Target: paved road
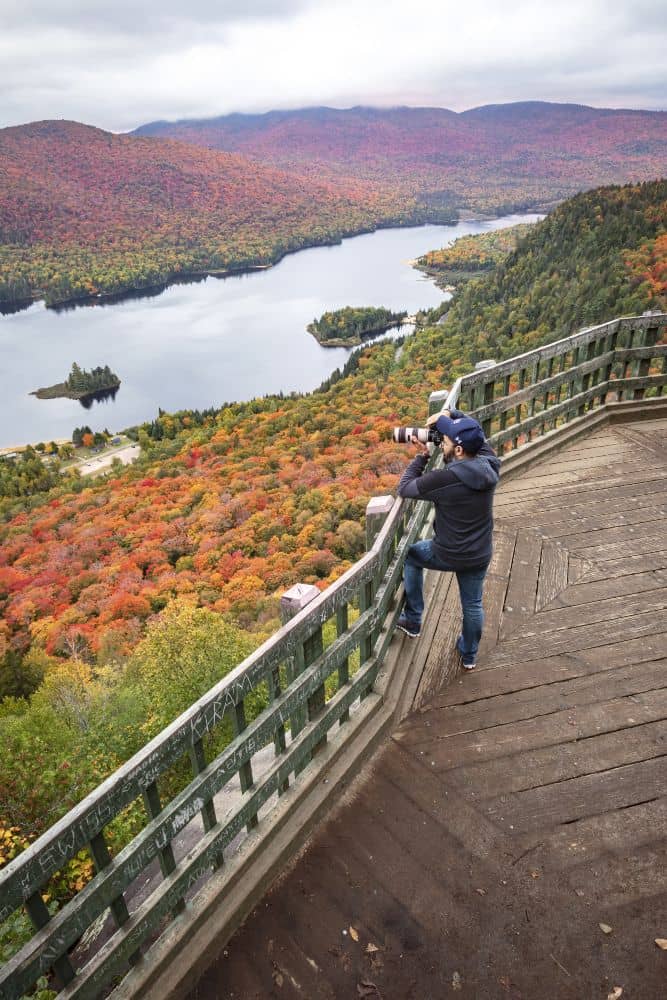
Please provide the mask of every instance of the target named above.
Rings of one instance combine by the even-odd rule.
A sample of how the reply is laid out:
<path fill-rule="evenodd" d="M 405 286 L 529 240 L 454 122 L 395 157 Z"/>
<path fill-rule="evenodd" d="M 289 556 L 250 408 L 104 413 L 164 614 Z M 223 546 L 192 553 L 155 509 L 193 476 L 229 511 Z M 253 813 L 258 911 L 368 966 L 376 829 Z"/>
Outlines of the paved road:
<path fill-rule="evenodd" d="M 79 465 L 78 468 L 81 475 L 88 475 L 95 474 L 111 466 L 113 459 L 118 458 L 124 464 L 130 464 L 139 456 L 140 448 L 139 444 L 133 444 L 98 456 L 87 460 Z"/>

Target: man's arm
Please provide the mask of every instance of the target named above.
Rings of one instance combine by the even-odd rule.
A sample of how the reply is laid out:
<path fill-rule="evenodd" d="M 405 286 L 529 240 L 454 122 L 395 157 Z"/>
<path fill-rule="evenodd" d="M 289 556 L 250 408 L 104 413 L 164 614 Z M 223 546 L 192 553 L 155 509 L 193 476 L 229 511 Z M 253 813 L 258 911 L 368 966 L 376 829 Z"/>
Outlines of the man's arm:
<path fill-rule="evenodd" d="M 397 488 L 398 495 L 402 498 L 420 499 L 417 480 L 422 476 L 429 458 L 428 449 L 416 455 L 404 471 Z"/>

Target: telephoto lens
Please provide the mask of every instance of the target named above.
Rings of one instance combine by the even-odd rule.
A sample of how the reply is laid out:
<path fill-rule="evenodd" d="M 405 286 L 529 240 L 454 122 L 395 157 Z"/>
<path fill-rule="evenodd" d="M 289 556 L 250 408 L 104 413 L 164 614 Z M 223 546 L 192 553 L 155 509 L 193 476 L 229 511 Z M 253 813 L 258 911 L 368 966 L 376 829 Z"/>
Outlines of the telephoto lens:
<path fill-rule="evenodd" d="M 393 431 L 393 439 L 396 443 L 407 444 L 411 443 L 413 438 L 416 438 L 420 443 L 425 444 L 434 440 L 433 433 L 431 428 L 414 427 L 396 427 Z"/>

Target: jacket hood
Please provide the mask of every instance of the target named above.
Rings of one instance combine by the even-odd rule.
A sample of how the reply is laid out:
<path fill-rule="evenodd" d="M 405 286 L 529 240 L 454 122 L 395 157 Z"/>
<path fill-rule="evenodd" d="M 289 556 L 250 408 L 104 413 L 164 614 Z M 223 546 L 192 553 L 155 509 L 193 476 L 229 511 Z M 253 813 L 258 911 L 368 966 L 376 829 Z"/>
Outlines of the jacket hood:
<path fill-rule="evenodd" d="M 449 463 L 447 467 L 449 471 L 468 487 L 477 491 L 483 492 L 494 488 L 499 480 L 500 459 L 495 456 L 483 456 L 479 455 L 472 458 L 459 460 Z"/>

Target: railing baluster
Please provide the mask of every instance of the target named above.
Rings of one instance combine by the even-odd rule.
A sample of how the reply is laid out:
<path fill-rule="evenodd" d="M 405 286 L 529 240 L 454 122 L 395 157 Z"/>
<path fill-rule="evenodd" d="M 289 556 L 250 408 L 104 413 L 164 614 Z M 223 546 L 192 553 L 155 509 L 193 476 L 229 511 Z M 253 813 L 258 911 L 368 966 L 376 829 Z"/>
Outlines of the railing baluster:
<path fill-rule="evenodd" d="M 156 819 L 162 810 L 162 806 L 157 785 L 154 781 L 143 790 L 142 796 L 149 819 Z M 176 868 L 176 863 L 171 842 L 160 850 L 158 857 L 161 870 L 164 878 L 173 873 Z M 182 897 L 176 903 L 173 910 L 174 915 L 181 913 L 185 908 L 185 901 Z"/>
<path fill-rule="evenodd" d="M 247 722 L 244 702 L 242 700 L 233 707 L 232 716 L 233 728 L 236 736 L 241 735 L 247 726 Z M 239 767 L 239 776 L 241 791 L 244 793 L 254 786 L 254 780 L 251 761 L 248 760 Z M 249 818 L 247 825 L 248 833 L 258 825 L 258 819 L 255 814 Z"/>
<path fill-rule="evenodd" d="M 283 594 L 280 600 L 280 607 L 281 619 L 285 624 L 294 617 L 313 600 L 319 596 L 319 591 L 314 585 L 300 584 L 295 585 Z M 303 671 L 306 665 L 304 648 L 304 644 L 299 644 L 294 653 L 286 662 L 287 680 L 289 686 Z M 294 709 L 290 721 L 290 731 L 292 740 L 303 730 L 307 720 L 307 708 L 305 704 Z M 304 767 L 307 760 L 294 770 L 296 774 Z"/>
<path fill-rule="evenodd" d="M 203 742 L 201 739 L 194 742 L 189 751 L 189 755 L 194 777 L 200 774 L 207 768 L 207 762 Z M 211 798 L 205 801 L 200 813 L 202 820 L 204 831 L 208 832 L 216 825 L 217 820 L 214 803 Z M 222 852 L 216 862 L 215 868 L 222 867 L 224 860 Z"/>
<path fill-rule="evenodd" d="M 51 916 L 39 890 L 25 901 L 25 908 L 36 930 L 41 930 L 51 921 Z M 63 988 L 75 978 L 76 973 L 66 953 L 53 961 L 53 968 Z"/>
<path fill-rule="evenodd" d="M 336 614 L 336 626 L 337 636 L 341 636 L 347 631 L 349 620 L 348 605 L 346 604 L 339 608 Z M 350 658 L 347 656 L 338 668 L 338 688 L 339 690 L 349 683 L 350 673 Z M 349 721 L 349 710 L 346 710 L 341 716 L 340 723 L 341 725 Z"/>
<path fill-rule="evenodd" d="M 104 836 L 101 831 L 91 839 L 89 846 L 97 872 L 104 870 L 113 862 Z M 110 903 L 109 908 L 117 926 L 120 927 L 128 921 L 130 916 L 124 896 L 122 893 Z M 138 951 L 129 956 L 128 961 L 130 965 L 134 965 L 141 959 L 141 952 Z"/>

